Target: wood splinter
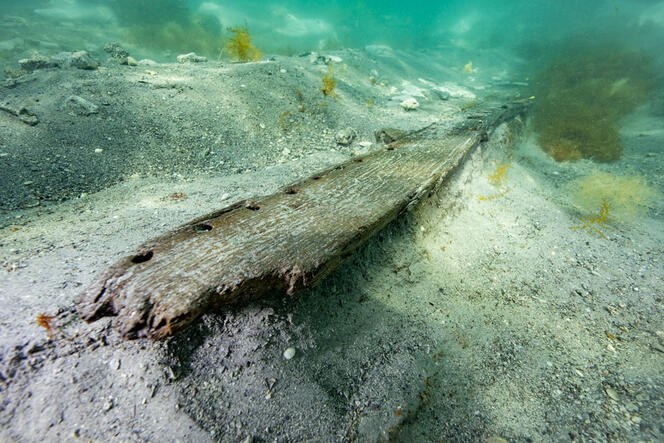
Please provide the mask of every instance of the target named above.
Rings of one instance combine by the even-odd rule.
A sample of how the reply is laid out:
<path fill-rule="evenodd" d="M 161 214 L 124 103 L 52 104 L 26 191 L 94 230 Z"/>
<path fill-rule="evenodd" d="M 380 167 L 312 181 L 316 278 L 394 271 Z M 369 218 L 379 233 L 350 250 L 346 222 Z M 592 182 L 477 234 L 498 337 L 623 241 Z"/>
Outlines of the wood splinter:
<path fill-rule="evenodd" d="M 256 299 L 272 288 L 291 294 L 304 287 L 311 287 L 336 268 L 370 237 L 403 212 L 431 193 L 460 162 L 465 155 L 500 124 L 525 112 L 526 105 L 514 104 L 493 109 L 484 115 L 482 121 L 450 128 L 438 123 L 408 134 L 376 152 L 341 164 L 265 197 L 240 202 L 199 218 L 141 245 L 134 253 L 111 266 L 80 297 L 77 306 L 82 319 L 90 322 L 106 316 L 116 316 L 114 327 L 126 339 L 145 337 L 160 339 L 178 332 L 207 311 L 235 302 Z"/>

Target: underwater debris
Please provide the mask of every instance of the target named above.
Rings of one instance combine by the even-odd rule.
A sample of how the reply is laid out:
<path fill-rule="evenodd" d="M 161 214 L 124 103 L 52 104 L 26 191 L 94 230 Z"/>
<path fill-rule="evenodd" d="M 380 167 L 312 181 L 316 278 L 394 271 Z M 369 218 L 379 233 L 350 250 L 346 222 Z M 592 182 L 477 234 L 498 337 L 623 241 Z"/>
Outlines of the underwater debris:
<path fill-rule="evenodd" d="M 602 230 L 613 229 L 608 223 L 612 221 L 609 204 L 604 197 L 598 216 L 594 217 L 580 217 L 584 225 L 570 227 L 570 229 L 581 229 L 598 234 L 601 238 L 607 239 Z"/>
<path fill-rule="evenodd" d="M 417 131 L 397 141 L 405 148 L 376 150 L 360 159 L 352 158 L 334 168 L 300 182 L 294 197 L 292 187 L 281 189 L 257 201 L 234 205 L 198 218 L 139 246 L 132 254 L 117 261 L 80 295 L 78 303 L 80 318 L 89 322 L 108 316 L 117 316 L 112 325 L 126 339 L 146 337 L 161 339 L 180 331 L 205 313 L 228 304 L 256 299 L 274 290 L 291 294 L 314 285 L 341 264 L 346 257 L 409 207 L 419 204 L 455 167 L 482 138 L 482 134 L 523 114 L 527 107 L 515 105 L 507 109 L 495 108 L 484 120 L 482 131 L 470 131 L 463 122 L 451 129 L 448 123 L 433 123 L 430 131 Z M 421 166 L 416 174 L 403 174 L 403 168 L 416 163 Z M 248 222 L 267 226 L 266 230 L 245 229 Z M 308 228 L 294 235 L 293 227 L 306 223 Z M 367 203 L 360 212 L 356 209 L 358 198 Z M 201 253 L 192 255 L 192 241 Z M 385 177 L 390 177 L 392 185 L 384 187 Z M 329 193 L 330 188 L 345 191 Z M 228 232 L 237 232 L 239 236 L 229 236 Z M 325 234 L 310 236 L 311 231 Z"/>
<path fill-rule="evenodd" d="M 465 65 L 464 66 L 464 73 L 469 74 L 473 73 L 474 71 L 472 61 L 470 61 Z"/>
<path fill-rule="evenodd" d="M 320 89 L 324 96 L 337 97 L 335 90 L 336 84 L 336 80 L 333 75 L 333 67 L 331 63 L 328 66 L 328 70 L 326 74 L 322 78 L 322 88 Z"/>
<path fill-rule="evenodd" d="M 223 49 L 232 57 L 241 62 L 259 61 L 262 57 L 262 52 L 251 43 L 253 37 L 250 36 L 246 22 L 244 26 L 228 27 L 227 31 L 234 34 L 226 44 Z"/>

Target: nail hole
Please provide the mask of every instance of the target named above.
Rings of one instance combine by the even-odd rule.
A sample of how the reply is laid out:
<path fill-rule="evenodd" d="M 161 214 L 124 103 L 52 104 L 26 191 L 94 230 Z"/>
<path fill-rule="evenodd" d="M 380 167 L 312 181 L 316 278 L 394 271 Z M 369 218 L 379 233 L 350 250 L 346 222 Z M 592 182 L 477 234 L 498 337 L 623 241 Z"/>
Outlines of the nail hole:
<path fill-rule="evenodd" d="M 286 189 L 286 194 L 287 194 L 291 195 L 296 194 L 300 192 L 299 189 L 293 187 Z"/>
<path fill-rule="evenodd" d="M 247 209 L 254 210 L 259 210 L 260 208 L 260 206 L 255 202 L 250 200 L 246 202 L 245 206 Z"/>
<path fill-rule="evenodd" d="M 392 146 L 388 146 L 386 149 L 386 150 L 391 151 L 393 151 L 395 148 Z"/>
<path fill-rule="evenodd" d="M 150 260 L 153 256 L 153 251 L 148 251 L 148 252 L 141 254 L 132 257 L 131 262 L 137 264 L 146 262 Z"/>
<path fill-rule="evenodd" d="M 312 178 L 314 179 L 312 180 L 318 180 L 322 177 L 318 176 L 316 176 Z"/>
<path fill-rule="evenodd" d="M 359 163 L 363 162 L 363 159 L 362 158 L 357 158 L 359 159 L 355 159 L 356 164 L 357 163 Z"/>
<path fill-rule="evenodd" d="M 213 228 L 214 227 L 210 224 L 206 223 L 202 223 L 194 226 L 194 231 L 199 232 L 204 232 L 211 231 Z"/>

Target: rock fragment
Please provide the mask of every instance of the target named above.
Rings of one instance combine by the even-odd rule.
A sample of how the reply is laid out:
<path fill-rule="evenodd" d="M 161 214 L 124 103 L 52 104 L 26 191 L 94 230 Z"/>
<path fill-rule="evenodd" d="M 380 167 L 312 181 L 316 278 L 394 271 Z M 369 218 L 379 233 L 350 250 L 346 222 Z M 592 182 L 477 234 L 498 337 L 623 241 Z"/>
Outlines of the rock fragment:
<path fill-rule="evenodd" d="M 104 47 L 104 51 L 108 53 L 112 58 L 116 60 L 121 64 L 128 64 L 127 60 L 129 56 L 129 52 L 125 49 L 117 42 L 109 42 Z"/>
<path fill-rule="evenodd" d="M 0 103 L 0 111 L 4 111 L 19 118 L 20 121 L 31 126 L 36 126 L 39 122 L 39 120 L 35 113 L 30 110 L 24 106 L 22 106 L 17 109 L 13 108 L 9 104 L 5 103 Z"/>
<path fill-rule="evenodd" d="M 49 57 L 38 54 L 36 54 L 31 57 L 26 59 L 22 59 L 18 62 L 20 67 L 24 70 L 30 72 L 37 70 L 43 69 L 54 68 L 58 67 L 58 62 Z"/>
<path fill-rule="evenodd" d="M 68 67 L 72 67 L 85 70 L 96 70 L 99 66 L 99 62 L 86 51 L 82 50 L 81 51 L 69 52 L 62 52 L 54 56 L 53 59 L 59 66 Z"/>
<path fill-rule="evenodd" d="M 182 64 L 187 63 L 201 63 L 206 62 L 208 61 L 206 57 L 197 55 L 195 52 L 190 52 L 192 53 L 182 54 L 177 56 L 177 62 Z"/>
<path fill-rule="evenodd" d="M 63 105 L 63 109 L 75 115 L 86 116 L 97 113 L 99 108 L 97 105 L 79 96 L 71 95 L 65 99 Z"/>
<path fill-rule="evenodd" d="M 432 89 L 433 93 L 441 100 L 445 101 L 450 99 L 451 95 L 449 91 L 440 89 Z"/>
<path fill-rule="evenodd" d="M 99 66 L 99 62 L 95 59 L 86 51 L 77 51 L 72 54 L 72 60 L 71 65 L 76 68 L 86 70 L 96 70 Z"/>
<path fill-rule="evenodd" d="M 35 126 L 39 123 L 39 119 L 35 113 L 23 106 L 16 112 L 18 117 L 22 122 L 31 126 Z"/>
<path fill-rule="evenodd" d="M 340 57 L 332 55 L 322 55 L 315 52 L 304 54 L 309 57 L 310 63 L 315 64 L 328 66 L 331 63 L 340 63 L 344 60 Z"/>
<path fill-rule="evenodd" d="M 407 134 L 407 131 L 397 129 L 393 128 L 383 128 L 380 130 L 375 132 L 375 136 L 376 142 L 385 144 L 389 144 L 403 137 Z"/>
<path fill-rule="evenodd" d="M 335 136 L 335 140 L 337 144 L 344 146 L 350 146 L 355 139 L 357 134 L 353 128 L 348 127 L 337 132 Z"/>

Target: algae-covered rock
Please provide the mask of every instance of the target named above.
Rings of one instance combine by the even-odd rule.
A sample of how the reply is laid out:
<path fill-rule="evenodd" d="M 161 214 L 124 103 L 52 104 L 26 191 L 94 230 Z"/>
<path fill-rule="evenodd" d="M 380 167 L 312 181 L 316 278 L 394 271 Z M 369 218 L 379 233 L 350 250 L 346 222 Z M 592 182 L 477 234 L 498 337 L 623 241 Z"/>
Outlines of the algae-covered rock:
<path fill-rule="evenodd" d="M 58 67 L 58 63 L 54 60 L 49 57 L 38 54 L 36 54 L 28 58 L 19 60 L 19 65 L 23 70 L 31 72 L 37 70 L 43 69 L 54 68 Z"/>
<path fill-rule="evenodd" d="M 71 52 L 62 52 L 52 57 L 52 58 L 59 66 L 66 67 L 72 67 L 85 70 L 96 70 L 99 66 L 99 62 L 86 51 L 82 50 L 81 51 Z"/>
<path fill-rule="evenodd" d="M 127 64 L 127 59 L 129 56 L 129 52 L 125 49 L 117 42 L 108 42 L 104 47 L 104 51 L 108 53 L 112 58 L 112 59 L 116 60 L 122 64 Z"/>

